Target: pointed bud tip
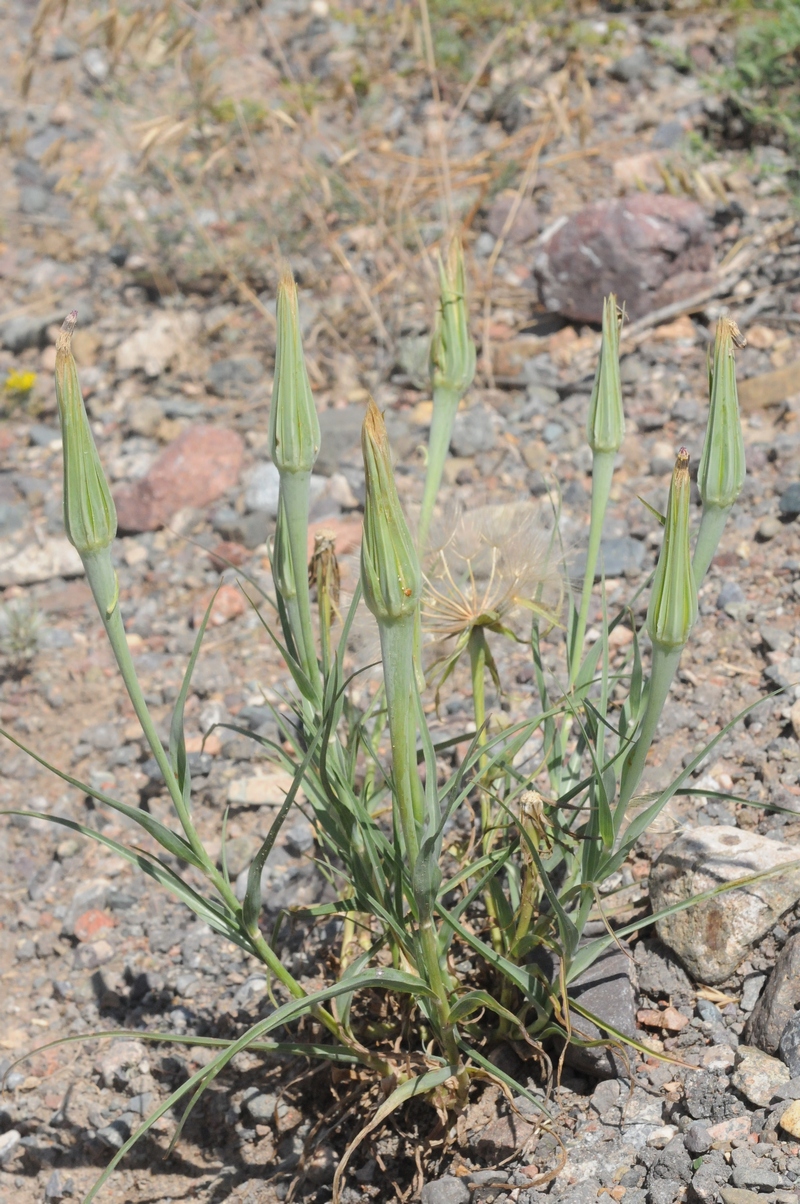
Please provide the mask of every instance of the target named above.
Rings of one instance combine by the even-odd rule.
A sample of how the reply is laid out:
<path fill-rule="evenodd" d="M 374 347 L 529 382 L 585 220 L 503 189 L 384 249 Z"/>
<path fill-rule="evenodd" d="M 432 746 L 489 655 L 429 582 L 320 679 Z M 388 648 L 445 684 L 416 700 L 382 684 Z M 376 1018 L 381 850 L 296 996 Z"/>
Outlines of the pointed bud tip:
<path fill-rule="evenodd" d="M 77 310 L 73 310 L 68 314 L 63 323 L 56 341 L 56 353 L 69 353 L 71 345 L 71 339 L 77 324 L 78 316 Z"/>
<path fill-rule="evenodd" d="M 363 433 L 374 443 L 379 444 L 386 440 L 387 434 L 383 414 L 370 395 L 368 401 L 363 423 Z"/>
<path fill-rule="evenodd" d="M 721 341 L 729 337 L 735 347 L 742 350 L 747 344 L 747 339 L 742 333 L 735 320 L 729 314 L 724 314 L 719 318 L 717 328 L 717 340 Z"/>
<path fill-rule="evenodd" d="M 278 287 L 279 291 L 284 290 L 291 290 L 295 288 L 295 280 L 290 266 L 286 263 L 282 269 Z"/>

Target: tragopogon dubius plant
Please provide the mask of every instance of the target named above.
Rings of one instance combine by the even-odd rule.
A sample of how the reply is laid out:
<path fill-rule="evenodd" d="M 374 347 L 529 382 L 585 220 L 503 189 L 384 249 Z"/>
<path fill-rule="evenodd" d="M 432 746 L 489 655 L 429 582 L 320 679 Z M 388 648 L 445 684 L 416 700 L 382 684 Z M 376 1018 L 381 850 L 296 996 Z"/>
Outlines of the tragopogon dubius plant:
<path fill-rule="evenodd" d="M 183 716 L 208 618 L 200 625 L 164 744 L 147 705 L 125 637 L 114 558 L 116 521 L 113 503 L 85 410 L 70 342 L 76 315 L 69 316 L 57 346 L 56 384 L 64 447 L 64 516 L 66 531 L 80 555 L 122 679 L 172 804 L 169 824 L 55 768 L 61 778 L 144 831 L 169 859 L 54 814 L 51 820 L 103 845 L 169 891 L 225 940 L 238 944 L 269 977 L 280 1006 L 232 1040 L 218 1040 L 213 1058 L 157 1107 L 116 1154 L 86 1198 L 90 1201 L 128 1150 L 163 1114 L 184 1105 L 173 1143 L 200 1094 L 244 1048 L 321 1058 L 382 1082 L 388 1090 L 372 1127 L 414 1095 L 430 1096 L 443 1111 L 463 1108 L 473 1079 L 491 1077 L 530 1097 L 547 1123 L 547 1106 L 487 1057 L 498 1038 L 526 1042 L 546 1067 L 549 1053 L 583 1041 L 581 1022 L 593 1022 L 611 1040 L 638 1049 L 636 1040 L 588 1012 L 571 994 L 572 985 L 612 943 L 632 930 L 624 924 L 588 939 L 587 926 L 601 917 L 603 889 L 707 752 L 703 750 L 657 797 L 642 800 L 638 792 L 653 733 L 697 612 L 697 591 L 745 477 L 732 356 L 739 333 L 727 318 L 720 321 L 711 375 L 711 406 L 699 477 L 704 512 L 693 558 L 687 450 L 677 453 L 646 621 L 652 652 L 646 665 L 635 626 L 621 658 L 609 639 L 617 626 L 634 621 L 628 607 L 609 617 L 604 592 L 597 593 L 599 541 L 624 428 L 618 364 L 621 315 L 614 297 L 605 299 L 601 353 L 587 421 L 593 465 L 588 555 L 580 600 L 562 603 L 562 580 L 551 534 L 536 534 L 531 506 L 474 514 L 434 553 L 412 537 L 399 499 L 383 416 L 371 401 L 366 409 L 362 439 L 366 486 L 360 584 L 348 607 L 341 601 L 334 546 L 318 540 L 308 574 L 309 479 L 319 447 L 319 426 L 303 358 L 294 281 L 286 275 L 279 284 L 275 383 L 269 422 L 271 455 L 280 473 L 280 500 L 271 561 L 279 631 L 247 578 L 241 580 L 267 634 L 282 651 L 293 683 L 292 715 L 276 710 L 280 742 L 252 734 L 292 782 L 250 865 L 242 898 L 195 828 Z M 334 889 L 333 902 L 296 910 L 308 920 L 339 918 L 341 939 L 337 968 L 324 985 L 309 992 L 280 957 L 280 933 L 265 930 L 261 896 L 261 872 L 301 792 L 315 829 L 317 861 Z M 475 370 L 460 248 L 455 244 L 441 273 L 441 295 L 431 358 L 435 398 L 421 534 L 430 529 L 454 414 Z M 530 655 L 536 694 L 528 712 L 496 728 L 487 712 L 486 677 L 501 691 L 500 671 L 489 638 L 513 637 L 513 647 Z M 346 643 L 362 593 L 380 633 L 383 683 L 375 694 L 355 693 Z M 436 747 L 429 727 L 433 690 L 452 684 L 461 653 L 468 657 L 473 726 Z M 416 671 L 421 621 L 444 643 L 444 658 L 425 693 Z M 565 628 L 566 656 L 561 673 L 550 674 L 542 653 L 546 635 Z M 385 999 L 384 1023 L 377 1027 L 357 1002 L 365 991 Z M 465 844 L 450 837 L 466 813 L 479 836 Z M 340 1162 L 333 1189 L 338 1194 L 355 1141 Z M 586 644 L 588 619 L 599 600 L 593 643 Z"/>

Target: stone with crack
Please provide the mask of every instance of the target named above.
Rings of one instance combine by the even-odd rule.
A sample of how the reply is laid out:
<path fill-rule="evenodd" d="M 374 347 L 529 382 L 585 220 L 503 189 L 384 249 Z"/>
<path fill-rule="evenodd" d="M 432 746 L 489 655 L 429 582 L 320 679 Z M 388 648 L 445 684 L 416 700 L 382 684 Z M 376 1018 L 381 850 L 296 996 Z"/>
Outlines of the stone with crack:
<path fill-rule="evenodd" d="M 723 982 L 733 973 L 753 943 L 765 935 L 800 898 L 800 867 L 789 865 L 796 861 L 796 851 L 757 834 L 724 826 L 688 830 L 663 851 L 653 867 L 650 877 L 651 902 L 654 912 L 684 902 L 710 890 L 787 864 L 786 872 L 733 888 L 659 920 L 656 927 L 660 939 L 676 953 L 695 981 L 712 985 Z"/>

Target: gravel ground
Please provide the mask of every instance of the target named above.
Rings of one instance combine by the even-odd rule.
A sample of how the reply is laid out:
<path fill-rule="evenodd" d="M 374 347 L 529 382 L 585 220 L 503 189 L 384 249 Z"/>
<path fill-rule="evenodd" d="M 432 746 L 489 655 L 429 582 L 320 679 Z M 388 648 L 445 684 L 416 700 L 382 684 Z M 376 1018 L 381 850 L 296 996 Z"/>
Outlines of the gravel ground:
<path fill-rule="evenodd" d="M 591 464 L 583 435 L 597 331 L 543 308 L 540 231 L 590 202 L 645 193 L 699 204 L 708 263 L 694 257 L 702 299 L 633 326 L 621 359 L 629 430 L 620 453 L 603 552 L 611 605 L 631 597 L 656 562 L 660 532 L 639 498 L 662 508 L 677 446 L 699 458 L 705 421 L 706 359 L 715 317 L 726 304 L 749 340 L 737 361 L 742 387 L 748 478 L 700 596 L 700 612 L 652 752 L 645 784 L 662 785 L 741 709 L 786 685 L 725 736 L 692 781 L 700 794 L 671 803 L 622 876 L 628 917 L 645 914 L 650 863 L 680 834 L 722 828 L 796 848 L 800 834 L 800 719 L 792 683 L 800 679 L 800 476 L 800 247 L 788 154 L 765 134 L 748 146 L 734 109 L 704 76 L 731 56 L 733 36 L 724 13 L 592 12 L 527 26 L 514 55 L 498 49 L 456 113 L 463 87 L 490 38 L 458 34 L 468 61 L 463 80 L 444 70 L 438 107 L 411 11 L 329 9 L 326 0 L 279 2 L 267 9 L 179 6 L 97 17 L 88 9 L 49 10 L 37 32 L 29 4 L 7 5 L 0 26 L 19 73 L 0 78 L 0 345 L 0 372 L 37 375 L 31 390 L 6 386 L 0 441 L 0 580 L 6 621 L 31 630 L 29 659 L 6 657 L 0 676 L 0 722 L 62 771 L 163 818 L 168 807 L 61 525 L 60 443 L 53 387 L 55 329 L 72 307 L 81 315 L 75 350 L 99 447 L 126 521 L 115 551 L 128 639 L 156 722 L 166 729 L 199 618 L 222 570 L 225 583 L 186 706 L 200 836 L 219 850 L 222 812 L 230 803 L 228 866 L 244 871 L 286 787 L 253 743 L 221 729 L 202 746 L 209 725 L 233 719 L 264 735 L 275 730 L 266 703 L 282 704 L 287 675 L 225 561 L 269 590 L 268 538 L 274 522 L 275 480 L 265 452 L 280 253 L 294 266 L 324 439 L 312 519 L 336 532 L 345 589 L 355 581 L 363 481 L 357 437 L 368 391 L 385 407 L 403 501 L 419 504 L 430 410 L 424 367 L 433 298 L 426 247 L 442 235 L 442 192 L 468 224 L 466 243 L 482 369 L 457 425 L 443 495 L 466 506 L 541 498 L 559 482 L 567 563 L 576 572 L 585 540 Z M 734 973 L 713 982 L 688 976 L 666 947 L 644 930 L 633 946 L 640 1037 L 684 1064 L 645 1059 L 626 1083 L 565 1069 L 553 1133 L 543 1133 L 487 1086 L 443 1143 L 432 1110 L 422 1103 L 360 1147 L 343 1201 L 418 1199 L 430 1204 L 613 1200 L 791 1204 L 800 1198 L 800 1117 L 782 1122 L 800 1090 L 800 1062 L 771 1032 L 798 1007 L 800 890 L 788 887 L 769 926 L 739 946 Z M 35 1054 L 8 1074 L 0 1102 L 0 1203 L 80 1198 L 138 1118 L 210 1055 L 190 1038 L 233 1035 L 273 1005 L 256 968 L 106 850 L 40 818 L 0 818 L 0 1064 L 54 1039 L 119 1028 L 173 1033 L 187 1044 L 88 1040 Z M 334 1169 L 373 1090 L 287 1060 L 242 1055 L 204 1097 L 172 1157 L 163 1158 L 174 1122 L 166 1116 L 103 1191 L 110 1202 L 329 1200 Z M 122 842 L 132 837 L 127 824 L 8 744 L 3 748 L 0 805 L 74 819 Z M 263 885 L 267 926 L 282 908 L 324 898 L 311 827 L 300 813 L 284 828 Z M 323 981 L 336 950 L 337 925 L 311 932 L 284 922 L 280 955 L 304 984 Z M 497 651 L 509 719 L 532 713 L 531 671 L 507 643 Z M 467 724 L 468 680 L 460 674 L 436 732 L 455 735 Z M 512 196 L 538 153 L 538 168 L 498 251 Z M 533 1086 L 537 1075 L 510 1048 L 492 1055 Z M 734 791 L 752 806 L 707 800 L 702 791 Z M 556 667 L 562 647 L 553 635 L 544 655 Z M 374 640 L 365 621 L 353 660 Z M 445 172 L 441 120 L 452 121 Z M 181 474 L 157 460 L 182 455 Z"/>

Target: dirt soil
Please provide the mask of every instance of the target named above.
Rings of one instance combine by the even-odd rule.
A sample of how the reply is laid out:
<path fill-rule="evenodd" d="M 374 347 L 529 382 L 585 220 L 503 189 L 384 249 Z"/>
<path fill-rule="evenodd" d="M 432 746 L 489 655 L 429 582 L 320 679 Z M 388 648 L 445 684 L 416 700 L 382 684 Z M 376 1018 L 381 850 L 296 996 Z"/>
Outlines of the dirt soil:
<path fill-rule="evenodd" d="M 363 483 L 357 435 L 368 393 L 386 410 L 402 496 L 412 511 L 421 495 L 430 409 L 425 362 L 435 294 L 434 250 L 452 217 L 463 222 L 479 365 L 442 492 L 465 506 L 540 497 L 558 480 L 568 557 L 585 545 L 591 463 L 583 431 L 597 345 L 597 330 L 543 309 L 534 272 L 540 231 L 589 202 L 644 191 L 699 203 L 723 285 L 633 330 L 621 360 L 628 421 L 607 530 L 611 605 L 631 596 L 655 563 L 660 534 L 638 497 L 663 508 L 674 450 L 684 443 L 697 461 L 705 422 L 707 352 L 716 316 L 727 305 L 749 339 L 737 362 L 743 389 L 748 478 L 700 597 L 700 612 L 647 771 L 657 786 L 749 702 L 800 678 L 800 537 L 787 490 L 797 483 L 800 439 L 800 254 L 791 158 L 768 129 L 751 138 L 713 78 L 733 53 L 733 21 L 723 7 L 651 12 L 653 5 L 557 6 L 512 28 L 506 10 L 433 10 L 434 73 L 419 12 L 413 6 L 278 0 L 270 4 L 92 6 L 11 0 L 0 13 L 7 68 L 0 80 L 0 372 L 7 379 L 0 430 L 0 587 L 28 655 L 7 655 L 0 676 L 0 721 L 12 736 L 66 774 L 166 818 L 168 810 L 85 584 L 62 538 L 59 436 L 53 383 L 55 332 L 68 310 L 80 313 L 74 348 L 99 449 L 115 489 L 134 491 L 159 454 L 200 425 L 235 433 L 233 480 L 206 497 L 207 449 L 186 469 L 199 488 L 177 495 L 165 526 L 147 530 L 133 517 L 116 545 L 123 615 L 149 705 L 165 730 L 202 610 L 230 560 L 269 589 L 270 480 L 266 453 L 277 281 L 284 255 L 298 278 L 309 368 L 324 432 L 314 522 L 335 531 L 346 587 L 355 581 Z M 192 919 L 114 853 L 42 818 L 0 818 L 0 1067 L 45 1042 L 116 1028 L 174 1033 L 184 1045 L 84 1040 L 34 1054 L 11 1072 L 0 1100 L 0 1204 L 81 1198 L 135 1121 L 210 1056 L 192 1037 L 234 1036 L 272 1005 L 259 969 Z M 375 1087 L 301 1063 L 246 1054 L 207 1092 L 172 1156 L 164 1156 L 175 1121 L 167 1115 L 100 1192 L 107 1202 L 330 1200 L 334 1166 L 377 1099 Z M 428 1200 L 597 1199 L 644 1201 L 645 1160 L 598 1151 L 590 1173 L 573 1152 L 604 1140 L 617 1153 L 629 1122 L 591 1080 L 566 1070 L 558 1131 L 572 1159 L 553 1183 L 533 1184 L 557 1159 L 556 1142 L 517 1140 L 502 1097 L 489 1088 L 446 1136 L 433 1109 L 421 1103 L 371 1136 L 354 1159 L 343 1200 Z M 222 594 L 187 704 L 199 832 L 218 851 L 226 804 L 231 873 L 245 870 L 287 784 L 245 738 L 206 729 L 231 718 L 262 731 L 288 684 L 281 660 L 233 583 Z M 694 784 L 749 797 L 751 808 L 693 798 L 673 803 L 637 851 L 626 916 L 644 914 L 649 863 L 686 823 L 737 825 L 796 845 L 800 836 L 800 722 L 792 692 L 764 704 L 720 745 Z M 125 843 L 132 827 L 7 742 L 0 753 L 0 805 L 72 819 Z M 298 811 L 270 861 L 264 916 L 323 897 L 311 826 Z M 336 950 L 336 925 L 310 932 L 285 921 L 278 938 L 282 957 L 307 986 L 327 979 Z M 730 1032 L 743 1032 L 742 983 L 769 970 L 799 920 L 792 910 L 715 995 Z M 653 1130 L 676 1119 L 692 1091 L 652 1060 L 636 1080 Z M 531 673 L 506 643 L 497 651 L 509 719 L 532 713 Z M 775 1175 L 763 1188 L 775 1202 L 797 1200 L 798 1146 L 771 1128 Z M 433 727 L 444 737 L 468 727 L 468 679 L 456 675 L 450 703 Z M 702 985 L 683 978 L 674 996 L 690 1017 Z M 682 1198 L 718 1200 L 719 1179 L 704 1194 L 675 1172 Z M 699 1050 L 717 1048 L 703 1010 L 693 1022 Z M 768 1119 L 742 1100 L 757 1144 Z M 720 1099 L 691 1113 L 721 1124 Z M 555 666 L 561 650 L 555 633 L 545 651 Z M 353 662 L 373 640 L 365 625 Z"/>

